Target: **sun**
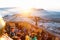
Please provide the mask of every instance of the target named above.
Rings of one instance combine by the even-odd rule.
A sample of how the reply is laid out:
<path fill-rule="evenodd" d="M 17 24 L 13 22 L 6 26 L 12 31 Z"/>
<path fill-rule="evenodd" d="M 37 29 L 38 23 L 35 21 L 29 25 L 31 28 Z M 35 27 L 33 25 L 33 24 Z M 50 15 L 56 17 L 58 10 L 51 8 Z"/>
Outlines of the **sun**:
<path fill-rule="evenodd" d="M 21 8 L 22 12 L 27 13 L 25 12 L 30 12 L 31 10 L 30 11 L 31 7 L 26 7 L 28 6 L 24 7 Z"/>
<path fill-rule="evenodd" d="M 29 16 L 31 11 L 31 7 L 27 5 L 26 6 L 22 6 L 21 9 L 21 15 L 27 17 L 25 16 Z"/>
<path fill-rule="evenodd" d="M 21 13 L 22 16 L 27 17 L 31 14 L 31 10 L 27 8 L 23 8 L 22 11 L 22 15 Z"/>

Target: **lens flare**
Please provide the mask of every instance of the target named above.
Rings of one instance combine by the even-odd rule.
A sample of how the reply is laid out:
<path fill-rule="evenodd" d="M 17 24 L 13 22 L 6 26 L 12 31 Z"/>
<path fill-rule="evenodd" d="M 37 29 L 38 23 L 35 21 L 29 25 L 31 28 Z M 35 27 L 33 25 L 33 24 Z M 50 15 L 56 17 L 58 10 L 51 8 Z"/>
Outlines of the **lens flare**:
<path fill-rule="evenodd" d="M 0 40 L 6 40 L 4 38 L 0 38 Z"/>
<path fill-rule="evenodd" d="M 0 38 L 3 34 L 5 26 L 5 23 L 2 17 L 0 15 Z"/>
<path fill-rule="evenodd" d="M 28 17 L 31 13 L 31 8 L 29 7 L 24 8 L 26 7 L 24 7 L 21 9 L 22 11 L 21 10 L 22 14 L 21 15 L 25 17 Z"/>
<path fill-rule="evenodd" d="M 2 17 L 0 17 L 0 29 L 2 29 L 5 25 L 5 23 Z"/>

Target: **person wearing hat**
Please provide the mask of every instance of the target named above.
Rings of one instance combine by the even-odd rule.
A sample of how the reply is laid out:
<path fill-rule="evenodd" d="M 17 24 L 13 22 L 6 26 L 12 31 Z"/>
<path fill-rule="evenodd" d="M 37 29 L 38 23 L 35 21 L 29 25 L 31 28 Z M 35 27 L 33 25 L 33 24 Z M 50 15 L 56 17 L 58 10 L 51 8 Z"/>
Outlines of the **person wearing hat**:
<path fill-rule="evenodd" d="M 13 36 L 16 36 L 15 27 L 11 27 L 9 35 L 12 39 Z"/>

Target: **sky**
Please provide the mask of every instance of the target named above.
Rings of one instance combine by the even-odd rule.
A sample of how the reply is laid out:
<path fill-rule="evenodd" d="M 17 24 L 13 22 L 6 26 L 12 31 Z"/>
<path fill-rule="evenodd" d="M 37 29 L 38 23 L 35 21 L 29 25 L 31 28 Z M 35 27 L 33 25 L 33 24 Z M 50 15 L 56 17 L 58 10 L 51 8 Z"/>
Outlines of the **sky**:
<path fill-rule="evenodd" d="M 60 10 L 60 0 L 0 0 L 0 8 L 9 7 L 16 7 L 24 9 L 33 8 L 41 8 L 49 10 Z"/>

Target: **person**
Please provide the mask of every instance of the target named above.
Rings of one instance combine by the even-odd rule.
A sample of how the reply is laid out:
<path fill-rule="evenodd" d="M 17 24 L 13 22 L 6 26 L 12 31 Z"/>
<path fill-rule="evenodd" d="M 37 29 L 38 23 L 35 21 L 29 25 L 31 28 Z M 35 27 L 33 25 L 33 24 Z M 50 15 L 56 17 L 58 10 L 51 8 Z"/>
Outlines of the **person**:
<path fill-rule="evenodd" d="M 21 40 L 25 40 L 25 33 L 22 31 L 18 33 L 21 35 Z"/>
<path fill-rule="evenodd" d="M 1 36 L 3 37 L 0 37 L 0 40 L 9 40 L 7 39 L 12 40 L 14 39 L 10 38 L 6 33 Z"/>
<path fill-rule="evenodd" d="M 18 36 L 17 40 L 21 40 L 21 34 L 17 34 L 17 38 Z"/>
<path fill-rule="evenodd" d="M 42 32 L 42 40 L 47 40 L 48 38 L 48 33 L 44 32 Z"/>
<path fill-rule="evenodd" d="M 9 23 L 6 23 L 6 25 L 5 29 L 8 34 L 9 34 L 10 31 L 10 27 Z"/>
<path fill-rule="evenodd" d="M 7 35 L 4 33 L 5 27 L 5 23 L 6 23 L 0 15 L 0 40 L 9 40 L 7 39 L 12 40 L 14 39 L 12 39 Z"/>
<path fill-rule="evenodd" d="M 31 40 L 31 39 L 28 33 L 26 33 L 25 40 Z"/>
<path fill-rule="evenodd" d="M 42 36 L 41 33 L 38 33 L 37 35 L 37 39 L 40 40 L 42 40 Z"/>
<path fill-rule="evenodd" d="M 9 35 L 11 38 L 15 36 L 16 36 L 15 27 L 11 27 Z"/>
<path fill-rule="evenodd" d="M 32 33 L 32 40 L 37 40 L 37 38 L 35 34 L 36 33 Z"/>

